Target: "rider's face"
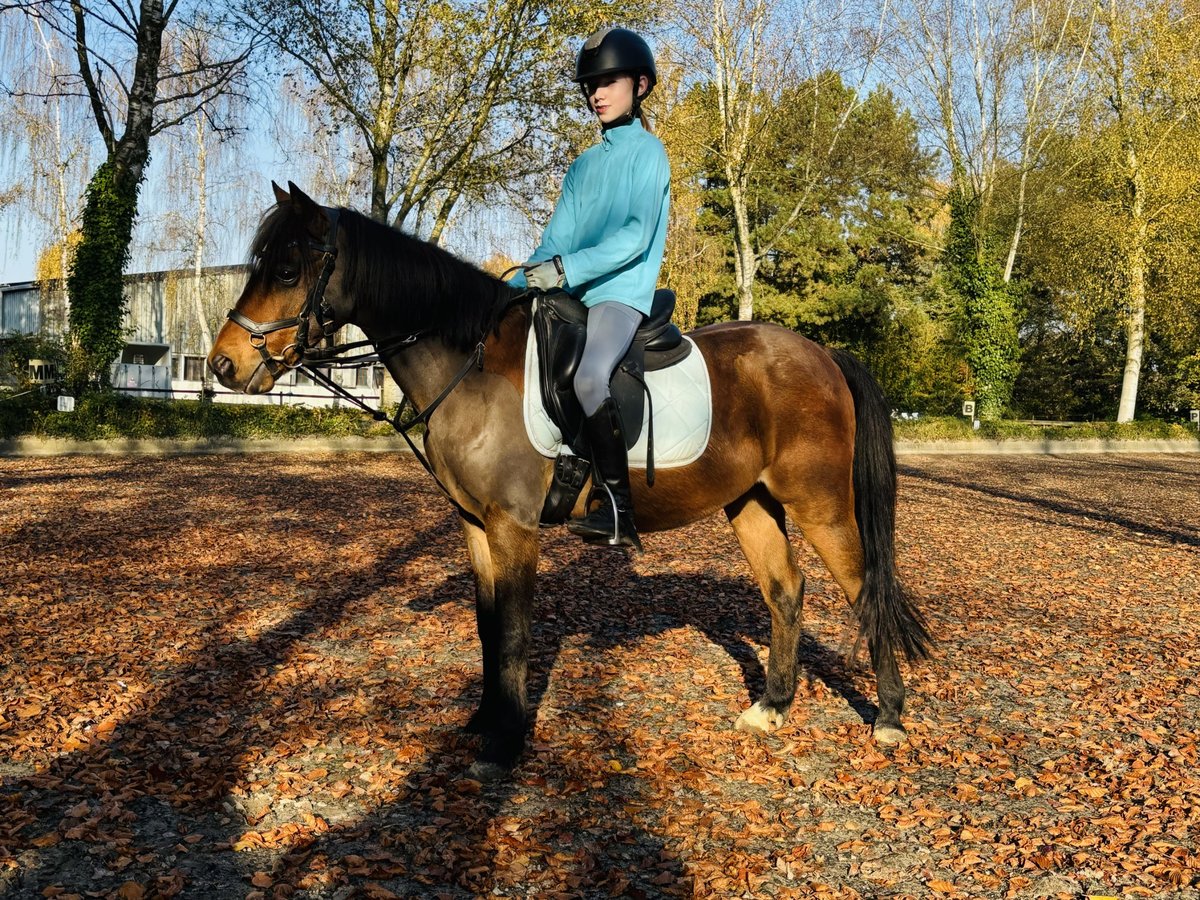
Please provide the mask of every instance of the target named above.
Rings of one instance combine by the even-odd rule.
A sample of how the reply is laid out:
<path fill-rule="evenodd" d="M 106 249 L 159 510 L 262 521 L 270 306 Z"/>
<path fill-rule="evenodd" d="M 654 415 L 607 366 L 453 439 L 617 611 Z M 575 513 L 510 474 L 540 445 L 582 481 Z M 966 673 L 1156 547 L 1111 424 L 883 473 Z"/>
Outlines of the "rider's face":
<path fill-rule="evenodd" d="M 613 74 L 604 75 L 586 83 L 589 104 L 603 124 L 609 124 L 618 120 L 632 111 L 634 99 L 634 79 L 632 75 Z M 648 83 L 645 76 L 639 76 L 639 88 L 644 91 Z"/>

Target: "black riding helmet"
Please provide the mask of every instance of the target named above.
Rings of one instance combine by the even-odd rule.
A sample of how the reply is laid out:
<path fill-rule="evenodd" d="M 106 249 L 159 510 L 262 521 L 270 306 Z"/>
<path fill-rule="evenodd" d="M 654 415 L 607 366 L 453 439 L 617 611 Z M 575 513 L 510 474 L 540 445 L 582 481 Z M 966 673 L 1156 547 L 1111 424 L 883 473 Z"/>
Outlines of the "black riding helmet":
<path fill-rule="evenodd" d="M 578 55 L 574 80 L 587 95 L 586 83 L 600 76 L 619 73 L 638 75 L 645 74 L 648 79 L 648 89 L 639 99 L 635 94 L 635 108 L 652 91 L 657 79 L 654 56 L 646 42 L 634 32 L 623 28 L 604 28 L 593 33 L 585 42 Z"/>

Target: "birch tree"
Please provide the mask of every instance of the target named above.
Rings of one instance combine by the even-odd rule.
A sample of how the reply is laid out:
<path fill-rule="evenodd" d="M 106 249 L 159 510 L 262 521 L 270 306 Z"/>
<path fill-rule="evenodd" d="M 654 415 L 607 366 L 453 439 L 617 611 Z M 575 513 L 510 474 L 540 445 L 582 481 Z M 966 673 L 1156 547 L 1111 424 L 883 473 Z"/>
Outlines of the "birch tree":
<path fill-rule="evenodd" d="M 882 0 L 882 5 L 854 0 L 770 3 L 765 0 L 677 0 L 672 17 L 682 32 L 681 44 L 694 48 L 686 62 L 697 76 L 711 83 L 716 105 L 711 153 L 719 160 L 729 196 L 739 320 L 754 317 L 754 285 L 760 262 L 775 251 L 779 240 L 791 229 L 809 204 L 808 192 L 802 191 L 773 234 L 752 228 L 748 199 L 761 175 L 765 146 L 760 140 L 787 89 L 803 82 L 819 84 L 821 79 L 835 76 L 854 88 L 850 93 L 830 96 L 818 89 L 807 93 L 813 123 L 825 119 L 826 108 L 832 101 L 835 128 L 823 133 L 812 132 L 800 176 L 811 192 L 818 186 L 853 111 L 862 103 L 863 89 L 882 46 L 889 0 Z"/>
<path fill-rule="evenodd" d="M 1200 204 L 1200 21 L 1188 4 L 1124 4 L 1106 0 L 1098 5 L 1097 28 L 1088 53 L 1089 102 L 1081 112 L 1067 163 L 1075 174 L 1074 185 L 1057 222 L 1062 232 L 1051 237 L 1067 306 L 1077 315 L 1089 318 L 1115 314 L 1126 338 L 1117 422 L 1129 422 L 1135 417 L 1148 329 L 1167 329 L 1200 288 L 1195 279 L 1196 210 Z"/>

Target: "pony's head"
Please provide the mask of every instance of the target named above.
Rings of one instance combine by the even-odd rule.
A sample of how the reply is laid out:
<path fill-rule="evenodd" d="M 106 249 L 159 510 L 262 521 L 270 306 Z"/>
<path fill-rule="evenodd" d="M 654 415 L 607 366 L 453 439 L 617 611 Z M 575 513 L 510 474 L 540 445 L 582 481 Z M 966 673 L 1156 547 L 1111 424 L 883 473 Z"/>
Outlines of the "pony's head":
<path fill-rule="evenodd" d="M 350 210 L 322 207 L 290 182 L 288 192 L 272 183 L 277 204 L 266 213 L 253 240 L 249 279 L 207 357 L 210 368 L 225 387 L 248 393 L 267 393 L 280 375 L 303 362 L 303 353 L 344 324 L 357 324 L 377 346 L 406 345 L 425 337 L 441 341 L 449 349 L 465 352 L 476 345 L 515 290 L 436 246 Z"/>
<path fill-rule="evenodd" d="M 218 335 L 207 361 L 210 368 L 224 387 L 252 394 L 269 392 L 279 376 L 301 363 L 304 350 L 313 346 L 345 321 L 345 311 L 337 308 L 339 274 L 336 267 L 339 211 L 323 208 L 290 182 L 287 192 L 272 182 L 277 204 L 266 213 L 253 240 L 249 275 L 246 285 Z"/>

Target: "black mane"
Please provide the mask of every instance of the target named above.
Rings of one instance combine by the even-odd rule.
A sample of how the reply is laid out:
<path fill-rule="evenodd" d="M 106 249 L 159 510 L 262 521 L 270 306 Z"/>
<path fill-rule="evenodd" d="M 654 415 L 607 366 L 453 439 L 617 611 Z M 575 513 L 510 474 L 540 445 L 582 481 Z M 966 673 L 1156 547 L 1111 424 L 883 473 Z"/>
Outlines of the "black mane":
<path fill-rule="evenodd" d="M 343 234 L 337 265 L 343 290 L 350 296 L 359 320 L 395 325 L 398 332 L 423 331 L 441 338 L 449 347 L 468 352 L 484 335 L 498 324 L 494 319 L 516 291 L 508 285 L 439 247 L 382 224 L 349 208 L 339 208 L 338 228 Z M 289 245 L 305 246 L 312 236 L 307 233 L 304 217 L 289 204 L 274 207 L 264 217 L 252 242 L 251 279 L 267 277 L 279 262 L 290 257 Z M 315 277 L 313 254 L 302 254 L 305 280 Z"/>

